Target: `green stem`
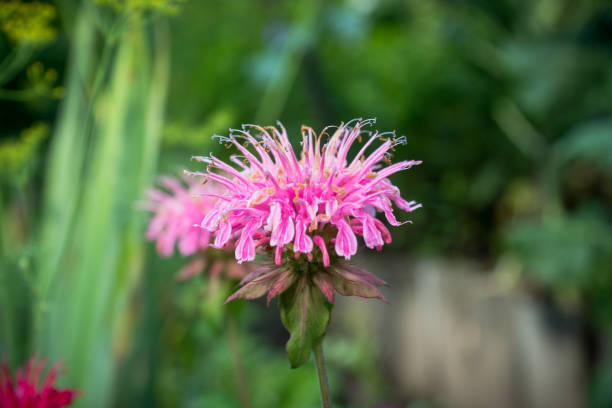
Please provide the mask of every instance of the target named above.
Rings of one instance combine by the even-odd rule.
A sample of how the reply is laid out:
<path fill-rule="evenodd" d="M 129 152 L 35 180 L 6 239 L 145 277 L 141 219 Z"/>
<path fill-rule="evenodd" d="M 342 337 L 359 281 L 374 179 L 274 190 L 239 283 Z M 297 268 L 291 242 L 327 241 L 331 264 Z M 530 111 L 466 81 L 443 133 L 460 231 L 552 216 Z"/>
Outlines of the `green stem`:
<path fill-rule="evenodd" d="M 24 89 L 16 90 L 4 89 L 0 89 L 0 99 L 18 102 L 23 102 L 46 96 L 52 97 L 51 92 L 41 92 L 35 89 Z"/>
<path fill-rule="evenodd" d="M 321 394 L 322 408 L 331 408 L 332 406 L 330 394 L 326 369 L 325 364 L 322 345 L 324 336 L 323 336 L 315 342 L 313 346 L 313 349 L 315 357 L 315 363 L 317 370 Z"/>
<path fill-rule="evenodd" d="M 4 207 L 2 185 L 0 185 L 0 321 L 2 324 L 2 333 L 0 333 L 0 353 L 5 353 L 14 355 L 18 353 L 14 348 L 13 340 L 14 332 L 13 312 L 10 295 L 11 295 L 10 289 L 9 275 L 12 269 L 5 257 L 5 240 Z"/>
<path fill-rule="evenodd" d="M 236 383 L 242 408 L 251 408 L 248 394 L 248 389 L 244 369 L 242 362 L 242 355 L 240 348 L 238 337 L 238 332 L 235 315 L 231 311 L 228 314 L 228 333 L 230 348 L 233 360 L 234 372 Z"/>

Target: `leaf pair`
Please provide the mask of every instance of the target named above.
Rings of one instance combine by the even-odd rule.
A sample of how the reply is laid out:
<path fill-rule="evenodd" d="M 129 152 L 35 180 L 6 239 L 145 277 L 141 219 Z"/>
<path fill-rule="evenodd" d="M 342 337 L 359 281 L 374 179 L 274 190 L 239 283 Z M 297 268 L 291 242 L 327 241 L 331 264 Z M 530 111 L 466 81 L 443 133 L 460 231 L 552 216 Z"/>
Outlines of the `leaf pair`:
<path fill-rule="evenodd" d="M 331 311 L 334 301 L 334 291 L 345 296 L 358 296 L 368 298 L 376 298 L 387 301 L 377 287 L 388 284 L 369 272 L 356 266 L 342 263 L 329 267 L 310 263 L 306 266 L 289 264 L 281 267 L 271 264 L 267 264 L 257 269 L 242 280 L 242 287 L 227 299 L 226 303 L 236 299 L 255 299 L 267 294 L 267 304 L 275 297 L 280 295 L 281 320 L 290 334 L 287 350 L 292 368 L 298 367 L 308 360 L 313 344 L 324 335 L 330 320 Z"/>

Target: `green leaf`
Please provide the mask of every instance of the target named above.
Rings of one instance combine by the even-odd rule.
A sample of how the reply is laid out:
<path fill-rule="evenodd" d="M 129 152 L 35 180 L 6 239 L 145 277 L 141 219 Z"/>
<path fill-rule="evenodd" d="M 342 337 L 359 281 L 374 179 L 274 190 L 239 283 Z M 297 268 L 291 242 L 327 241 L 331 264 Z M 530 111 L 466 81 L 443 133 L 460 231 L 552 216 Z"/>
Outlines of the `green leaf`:
<path fill-rule="evenodd" d="M 307 361 L 311 353 L 313 343 L 324 335 L 330 319 L 332 305 L 327 301 L 321 291 L 306 277 L 302 277 L 293 287 L 282 293 L 280 299 L 281 318 L 284 325 L 290 333 L 290 338 L 286 347 L 288 355 L 292 368 L 297 368 Z"/>

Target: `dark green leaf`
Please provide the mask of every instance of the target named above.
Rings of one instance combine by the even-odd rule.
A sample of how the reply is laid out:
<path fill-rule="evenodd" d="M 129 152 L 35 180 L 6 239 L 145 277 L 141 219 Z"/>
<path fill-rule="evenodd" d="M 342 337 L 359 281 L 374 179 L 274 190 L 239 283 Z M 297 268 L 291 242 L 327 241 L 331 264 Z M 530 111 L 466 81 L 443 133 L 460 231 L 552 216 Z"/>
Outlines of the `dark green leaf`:
<path fill-rule="evenodd" d="M 306 362 L 310 355 L 314 341 L 323 336 L 329 323 L 332 305 L 327 301 L 321 291 L 304 276 L 291 288 L 281 294 L 280 299 L 281 318 L 284 325 L 291 334 L 286 348 L 292 368 L 297 368 Z"/>

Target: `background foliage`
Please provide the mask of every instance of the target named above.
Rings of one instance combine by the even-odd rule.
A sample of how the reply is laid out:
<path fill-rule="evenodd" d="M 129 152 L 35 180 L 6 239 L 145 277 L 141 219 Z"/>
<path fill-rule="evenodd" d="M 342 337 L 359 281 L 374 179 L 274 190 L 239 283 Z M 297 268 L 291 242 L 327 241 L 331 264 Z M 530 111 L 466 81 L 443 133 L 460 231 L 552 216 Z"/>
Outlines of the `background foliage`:
<path fill-rule="evenodd" d="M 409 143 L 397 156 L 424 160 L 426 164 L 395 179 L 408 197 L 426 204 L 414 217 L 414 225 L 396 231 L 391 251 L 408 251 L 411 256 L 468 257 L 490 265 L 507 258 L 519 265 L 517 280 L 560 309 L 579 313 L 588 339 L 585 352 L 593 357 L 588 376 L 592 406 L 612 405 L 612 361 L 607 360 L 612 314 L 612 7 L 608 1 L 361 0 L 270 2 L 229 0 L 222 2 L 150 0 L 10 1 L 0 3 L 0 350 L 13 365 L 35 353 L 63 360 L 69 370 L 65 381 L 85 391 L 79 406 L 237 406 L 220 298 L 202 296 L 208 282 L 204 278 L 181 284 L 171 283 L 181 259 L 160 260 L 142 237 L 147 216 L 135 205 L 158 173 L 175 173 L 194 164 L 187 161 L 191 155 L 226 151 L 209 137 L 245 123 L 272 123 L 279 118 L 294 135 L 302 123 L 318 128 L 356 117 L 377 117 L 377 128 L 407 134 Z M 274 309 L 258 304 L 241 312 L 242 343 L 253 406 L 314 407 L 318 402 L 313 366 L 290 372 L 281 347 L 286 340 Z M 337 339 L 328 338 L 337 400 L 347 406 L 380 402 L 406 404 L 384 385 L 386 376 L 366 338 Z M 352 400 L 349 383 L 367 388 L 359 401 Z"/>

